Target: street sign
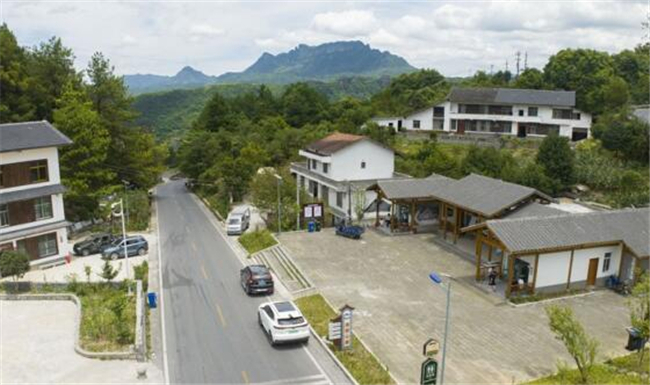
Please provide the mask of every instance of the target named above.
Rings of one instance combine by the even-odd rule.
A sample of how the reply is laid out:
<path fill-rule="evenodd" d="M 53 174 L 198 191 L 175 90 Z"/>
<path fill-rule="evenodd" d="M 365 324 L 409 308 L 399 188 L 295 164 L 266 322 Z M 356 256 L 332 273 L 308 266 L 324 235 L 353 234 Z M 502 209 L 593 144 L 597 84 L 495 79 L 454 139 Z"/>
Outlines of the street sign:
<path fill-rule="evenodd" d="M 423 355 L 427 357 L 431 357 L 436 355 L 439 351 L 440 349 L 440 344 L 436 339 L 430 338 L 423 345 Z"/>
<path fill-rule="evenodd" d="M 435 359 L 431 358 L 427 358 L 421 365 L 421 376 L 420 385 L 435 385 L 437 381 L 437 377 L 438 363 Z"/>
<path fill-rule="evenodd" d="M 323 205 L 320 203 L 309 203 L 303 205 L 303 215 L 305 219 L 318 218 L 322 218 L 323 216 Z"/>
<path fill-rule="evenodd" d="M 342 350 L 351 349 L 352 347 L 352 311 L 355 309 L 347 304 L 341 308 L 341 317 L 342 329 L 341 342 L 340 342 Z"/>
<path fill-rule="evenodd" d="M 341 333 L 342 327 L 340 322 L 331 322 L 329 323 L 328 334 L 328 339 L 331 341 L 337 340 L 341 339 Z"/>

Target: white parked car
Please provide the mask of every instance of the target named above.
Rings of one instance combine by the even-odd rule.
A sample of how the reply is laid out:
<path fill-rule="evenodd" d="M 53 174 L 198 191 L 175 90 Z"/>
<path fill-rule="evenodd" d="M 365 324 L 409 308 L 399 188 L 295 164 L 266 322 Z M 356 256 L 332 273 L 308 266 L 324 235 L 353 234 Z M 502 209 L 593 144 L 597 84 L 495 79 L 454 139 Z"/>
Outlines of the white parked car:
<path fill-rule="evenodd" d="M 308 323 L 296 305 L 291 301 L 266 302 L 258 307 L 258 322 L 266 334 L 271 345 L 287 342 L 307 342 L 310 335 L 310 331 Z"/>
<path fill-rule="evenodd" d="M 250 208 L 243 206 L 234 209 L 229 215 L 226 222 L 227 230 L 227 235 L 235 235 L 242 234 L 249 228 L 251 215 Z"/>

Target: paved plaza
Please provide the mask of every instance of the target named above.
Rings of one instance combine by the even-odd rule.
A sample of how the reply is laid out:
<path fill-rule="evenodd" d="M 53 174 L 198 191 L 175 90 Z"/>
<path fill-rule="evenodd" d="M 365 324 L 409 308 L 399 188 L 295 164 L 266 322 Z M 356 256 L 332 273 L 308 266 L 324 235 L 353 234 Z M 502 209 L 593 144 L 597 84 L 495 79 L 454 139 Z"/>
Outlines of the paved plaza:
<path fill-rule="evenodd" d="M 355 331 L 389 369 L 399 382 L 418 383 L 422 344 L 429 337 L 442 339 L 445 305 L 445 292 L 429 280 L 428 275 L 432 270 L 454 276 L 452 287 L 451 328 L 447 361 L 446 381 L 452 383 L 510 383 L 524 381 L 555 372 L 557 360 L 571 361 L 561 342 L 557 341 L 549 330 L 543 303 L 514 307 L 505 302 L 503 298 L 478 287 L 473 282 L 474 267 L 471 262 L 440 247 L 433 240 L 434 234 L 394 236 L 381 235 L 372 230 L 367 231 L 361 240 L 357 241 L 335 236 L 332 229 L 317 233 L 298 232 L 282 234 L 280 239 L 292 255 L 296 263 L 333 305 L 341 306 L 347 303 L 355 307 Z M 558 300 L 553 302 L 571 306 L 589 333 L 601 342 L 601 359 L 626 353 L 624 346 L 627 339 L 628 311 L 623 297 L 609 291 L 599 291 L 588 295 Z"/>

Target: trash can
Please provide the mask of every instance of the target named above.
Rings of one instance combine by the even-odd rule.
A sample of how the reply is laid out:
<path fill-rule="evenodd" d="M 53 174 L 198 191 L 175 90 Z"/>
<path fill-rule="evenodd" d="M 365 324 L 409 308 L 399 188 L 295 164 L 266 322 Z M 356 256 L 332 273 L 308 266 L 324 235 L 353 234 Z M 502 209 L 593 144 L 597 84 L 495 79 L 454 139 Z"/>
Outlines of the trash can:
<path fill-rule="evenodd" d="M 149 292 L 147 295 L 148 300 L 148 304 L 149 308 L 156 308 L 157 306 L 157 296 L 155 292 Z"/>
<path fill-rule="evenodd" d="M 637 351 L 643 349 L 643 348 L 647 341 L 642 338 L 638 329 L 631 327 L 626 328 L 628 335 L 628 341 L 626 349 L 630 351 Z"/>
<path fill-rule="evenodd" d="M 310 232 L 310 233 L 315 231 L 315 228 L 316 226 L 314 221 L 310 221 L 309 223 L 308 221 L 308 232 Z"/>
<path fill-rule="evenodd" d="M 315 224 L 315 231 L 320 232 L 321 230 L 321 223 L 318 221 L 316 221 Z"/>

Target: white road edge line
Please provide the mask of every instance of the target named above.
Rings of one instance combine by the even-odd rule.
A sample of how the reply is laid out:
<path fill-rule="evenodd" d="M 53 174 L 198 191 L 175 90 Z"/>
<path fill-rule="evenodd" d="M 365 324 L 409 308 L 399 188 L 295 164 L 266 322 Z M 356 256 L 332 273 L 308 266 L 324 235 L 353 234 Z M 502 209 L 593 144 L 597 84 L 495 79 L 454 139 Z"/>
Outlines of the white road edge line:
<path fill-rule="evenodd" d="M 233 252 L 242 265 L 242 266 L 246 266 L 246 263 L 240 258 L 238 253 L 232 245 L 224 235 L 220 228 L 214 222 L 215 219 L 213 214 L 210 212 L 202 201 L 191 192 L 191 195 L 199 206 L 204 215 L 208 218 L 208 220 L 217 231 L 224 239 L 225 243 L 233 250 Z M 303 348 L 312 362 L 326 379 L 328 383 L 333 384 L 331 380 L 320 364 L 317 362 L 315 358 L 305 345 L 303 345 Z M 271 297 L 267 295 L 266 298 L 268 301 L 272 301 Z"/>
<path fill-rule="evenodd" d="M 154 201 L 156 216 L 156 229 L 158 241 L 158 262 L 159 284 L 160 293 L 159 296 L 162 339 L 164 383 L 166 385 L 170 384 L 167 350 L 164 304 L 164 290 L 162 270 L 163 270 L 161 248 L 162 240 L 160 236 L 160 220 L 157 193 L 158 188 L 156 187 L 155 191 L 156 195 Z"/>

